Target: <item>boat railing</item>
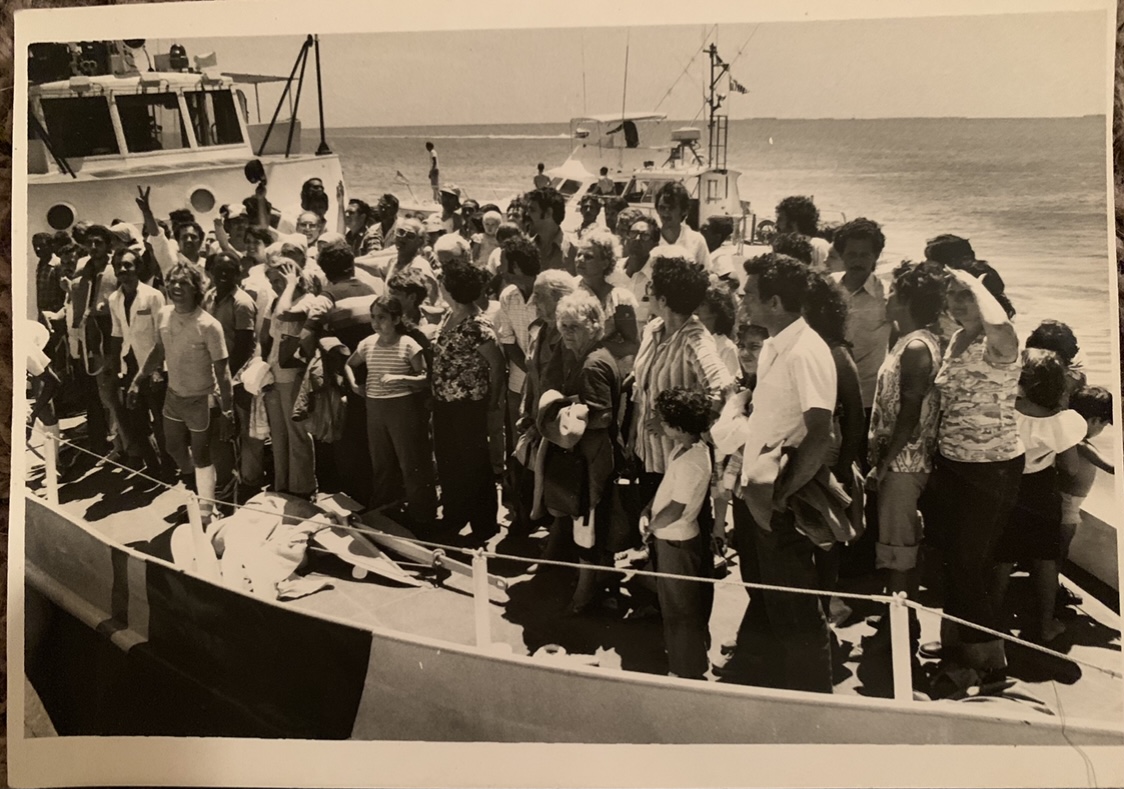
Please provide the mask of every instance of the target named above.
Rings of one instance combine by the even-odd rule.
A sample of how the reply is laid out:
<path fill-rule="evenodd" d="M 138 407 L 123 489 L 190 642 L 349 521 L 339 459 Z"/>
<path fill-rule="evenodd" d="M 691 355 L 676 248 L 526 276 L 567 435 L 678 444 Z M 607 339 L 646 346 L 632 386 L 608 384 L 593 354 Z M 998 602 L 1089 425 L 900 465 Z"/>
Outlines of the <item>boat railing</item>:
<path fill-rule="evenodd" d="M 890 594 L 867 594 L 847 591 L 783 586 L 723 578 L 708 578 L 633 568 L 609 566 L 597 566 L 596 571 L 634 577 L 660 578 L 778 593 L 820 596 L 829 594 L 845 600 L 866 601 L 888 606 L 889 614 L 894 701 L 904 703 L 915 701 L 912 682 L 908 610 L 928 614 L 1059 660 L 1097 671 L 1117 680 L 1124 679 L 1124 675 L 1119 671 L 1068 655 L 1007 633 L 980 625 L 909 599 L 905 592 Z M 396 535 L 393 540 L 430 550 L 433 566 L 443 566 L 442 559 L 452 553 L 470 557 L 476 645 L 484 650 L 491 646 L 490 626 L 491 608 L 490 586 L 506 587 L 505 583 L 493 584 L 488 569 L 489 560 L 501 560 L 525 564 L 589 570 L 588 564 L 521 556 L 479 548 L 470 548 Z M 177 487 L 41 429 L 37 424 L 34 429 L 44 440 L 45 484 L 46 500 L 59 507 L 58 451 L 61 444 L 171 491 Z M 206 541 L 201 516 L 201 502 L 216 507 L 230 507 L 230 503 L 202 497 L 182 489 L 196 546 Z M 301 521 L 345 530 L 367 537 L 385 537 L 386 533 L 350 520 L 344 524 L 330 517 L 308 518 Z M 276 516 L 278 512 L 235 503 L 236 509 Z"/>

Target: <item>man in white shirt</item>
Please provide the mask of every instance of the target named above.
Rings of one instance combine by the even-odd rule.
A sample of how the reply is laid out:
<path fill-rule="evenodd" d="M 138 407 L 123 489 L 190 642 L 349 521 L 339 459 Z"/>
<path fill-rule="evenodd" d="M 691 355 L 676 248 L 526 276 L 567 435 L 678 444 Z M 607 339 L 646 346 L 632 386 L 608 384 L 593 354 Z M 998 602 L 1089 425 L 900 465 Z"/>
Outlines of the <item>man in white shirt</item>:
<path fill-rule="evenodd" d="M 608 280 L 612 285 L 627 288 L 633 295 L 637 303 L 636 312 L 638 327 L 641 333 L 651 316 L 651 257 L 659 242 L 659 229 L 654 220 L 643 216 L 632 223 L 625 237 L 624 249 L 626 256 L 614 269 Z"/>
<path fill-rule="evenodd" d="M 789 501 L 825 464 L 830 446 L 837 384 L 835 366 L 829 348 L 801 316 L 811 274 L 805 264 L 785 256 L 766 254 L 745 263 L 744 306 L 753 324 L 766 328 L 771 336 L 762 347 L 752 411 L 744 425 L 743 487 L 775 475 L 770 522 L 756 522 L 744 498 L 734 499 L 735 533 L 745 581 L 801 588 L 819 588 L 813 555 L 817 546 L 798 529 Z M 754 590 L 739 630 L 737 649 L 724 671 L 734 678 L 742 671 L 764 677 L 764 682 L 780 687 L 831 693 L 833 688 L 829 630 L 817 596 Z M 784 448 L 785 463 L 779 463 L 778 448 Z"/>
<path fill-rule="evenodd" d="M 684 223 L 690 209 L 690 197 L 684 185 L 677 181 L 671 181 L 664 184 L 657 193 L 655 203 L 660 223 L 660 245 L 674 245 L 684 248 L 688 253 L 688 260 L 692 260 L 709 273 L 710 269 L 710 252 L 702 235 Z"/>
<path fill-rule="evenodd" d="M 845 271 L 831 275 L 832 279 L 842 287 L 848 307 L 846 338 L 851 345 L 853 355 L 859 374 L 863 405 L 868 426 L 879 369 L 888 351 L 891 326 L 886 313 L 887 298 L 883 285 L 874 272 L 885 243 L 885 238 L 878 223 L 859 217 L 841 226 L 835 234 L 834 244 L 844 263 Z M 865 450 L 860 456 L 865 458 Z"/>
<path fill-rule="evenodd" d="M 111 320 L 110 357 L 119 361 L 119 370 L 125 374 L 124 383 L 128 384 L 156 345 L 159 312 L 165 305 L 165 299 L 159 291 L 141 282 L 139 276 L 140 257 L 134 250 L 125 250 L 115 257 L 114 266 L 118 287 L 107 299 Z M 158 370 L 141 383 L 141 395 L 135 407 L 121 409 L 122 427 L 129 436 L 125 443 L 129 456 L 129 465 L 139 468 L 143 464 L 149 474 L 163 478 L 175 479 L 174 466 L 168 465 L 169 458 L 166 454 L 162 421 L 162 410 L 166 385 L 163 370 Z"/>

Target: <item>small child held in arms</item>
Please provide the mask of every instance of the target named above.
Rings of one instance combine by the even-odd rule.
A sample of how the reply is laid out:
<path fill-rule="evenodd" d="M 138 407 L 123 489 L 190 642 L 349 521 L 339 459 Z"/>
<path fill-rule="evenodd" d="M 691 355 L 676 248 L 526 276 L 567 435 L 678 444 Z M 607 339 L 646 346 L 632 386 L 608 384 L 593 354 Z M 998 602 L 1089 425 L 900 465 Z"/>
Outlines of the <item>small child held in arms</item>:
<path fill-rule="evenodd" d="M 1075 411 L 1065 408 L 1067 380 L 1065 361 L 1054 351 L 1033 348 L 1022 351 L 1021 395 L 1016 402 L 1016 421 L 1025 452 L 1025 465 L 1015 505 L 1000 537 L 994 553 L 996 559 L 995 598 L 1002 606 L 1014 562 L 1029 562 L 1034 595 L 1034 619 L 1023 631 L 1023 637 L 1032 636 L 1045 644 L 1064 632 L 1066 626 L 1054 617 L 1058 586 L 1058 562 L 1062 556 L 1062 508 L 1060 479 L 1073 478 L 1078 465 L 1077 447 L 1084 439 L 1088 429 L 1085 420 Z"/>
<path fill-rule="evenodd" d="M 1107 389 L 1097 386 L 1085 386 L 1072 394 L 1069 402 L 1070 408 L 1078 413 L 1084 420 L 1086 427 L 1084 439 L 1077 446 L 1077 464 L 1074 473 L 1062 480 L 1061 562 L 1067 561 L 1070 546 L 1080 523 L 1082 505 L 1092 486 L 1098 469 L 1114 475 L 1114 464 L 1103 457 L 1091 442 L 1109 425 L 1113 423 L 1113 410 L 1112 395 Z M 1058 603 L 1062 606 L 1080 604 L 1081 600 L 1066 588 L 1060 587 Z"/>
<path fill-rule="evenodd" d="M 641 518 L 641 530 L 651 537 L 651 554 L 655 571 L 709 579 L 713 568 L 709 536 L 700 532 L 698 516 L 708 491 L 711 473 L 710 451 L 701 437 L 710 425 L 710 404 L 704 392 L 683 388 L 673 388 L 660 392 L 654 406 L 664 432 L 675 444 L 664 475 L 653 500 Z M 703 679 L 708 668 L 709 622 L 713 599 L 713 586 L 708 583 L 659 577 L 656 584 L 661 611 L 670 675 L 686 678 Z"/>

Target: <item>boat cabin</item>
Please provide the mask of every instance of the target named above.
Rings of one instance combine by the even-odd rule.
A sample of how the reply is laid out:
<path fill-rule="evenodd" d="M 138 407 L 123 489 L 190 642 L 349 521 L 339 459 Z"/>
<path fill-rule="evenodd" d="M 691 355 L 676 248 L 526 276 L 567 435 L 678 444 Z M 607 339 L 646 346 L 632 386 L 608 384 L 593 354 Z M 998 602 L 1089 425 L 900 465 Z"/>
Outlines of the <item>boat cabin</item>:
<path fill-rule="evenodd" d="M 234 156 L 252 157 L 246 125 L 246 99 L 229 77 L 217 73 L 205 72 L 147 72 L 123 77 L 111 75 L 79 76 L 33 86 L 29 93 L 30 114 L 29 173 L 38 174 L 52 173 L 52 161 L 61 170 L 120 166 L 122 161 L 143 157 L 175 158 L 180 164 L 212 160 L 226 149 Z"/>

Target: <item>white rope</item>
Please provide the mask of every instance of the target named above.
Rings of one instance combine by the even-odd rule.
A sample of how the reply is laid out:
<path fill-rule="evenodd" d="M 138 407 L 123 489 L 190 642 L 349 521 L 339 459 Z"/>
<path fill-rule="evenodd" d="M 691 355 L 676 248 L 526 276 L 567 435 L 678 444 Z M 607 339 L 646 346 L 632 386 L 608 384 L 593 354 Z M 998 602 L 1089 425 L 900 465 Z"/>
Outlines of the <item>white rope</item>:
<path fill-rule="evenodd" d="M 679 574 L 525 557 L 484 550 L 485 557 L 524 563 L 608 572 L 619 574 L 707 583 L 748 589 L 815 596 L 831 595 L 844 599 L 864 600 L 886 605 L 898 604 L 898 599 L 893 596 L 782 586 L 728 579 L 703 578 Z M 1057 659 L 1095 670 L 1117 679 L 1124 678 L 1120 672 L 1052 650 L 1006 633 L 983 626 L 926 606 L 907 598 L 901 598 L 903 604 L 915 610 L 925 612 Z M 373 528 L 312 517 L 299 520 L 371 536 L 391 536 L 397 539 L 432 549 L 463 554 L 470 558 L 478 550 L 469 548 L 396 535 Z M 36 425 L 34 429 L 42 435 L 74 448 L 134 475 L 139 476 L 169 490 L 174 490 L 173 486 L 80 446 L 65 438 L 55 438 Z M 233 505 L 237 509 L 277 516 L 278 512 L 245 505 Z M 197 496 L 198 500 L 216 505 L 231 506 L 230 503 Z M 281 518 L 296 518 L 282 514 Z"/>

